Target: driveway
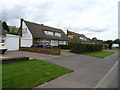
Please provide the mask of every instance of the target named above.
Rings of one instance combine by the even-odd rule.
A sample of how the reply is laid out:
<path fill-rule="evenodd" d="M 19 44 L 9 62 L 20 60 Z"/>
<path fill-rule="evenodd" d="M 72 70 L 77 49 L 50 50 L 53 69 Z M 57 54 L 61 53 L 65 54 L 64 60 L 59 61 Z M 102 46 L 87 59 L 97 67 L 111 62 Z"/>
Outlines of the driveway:
<path fill-rule="evenodd" d="M 14 57 L 27 56 L 31 58 L 32 59 L 41 59 L 41 60 L 53 58 L 57 57 L 66 56 L 75 55 L 73 53 L 65 52 L 61 52 L 61 55 L 55 55 L 45 54 L 32 52 L 20 51 L 7 51 L 6 53 L 1 56 L 0 57 L 1 58 Z"/>
<path fill-rule="evenodd" d="M 60 57 L 56 57 L 51 59 L 45 59 L 43 60 L 48 61 L 65 67 L 71 69 L 75 71 L 75 72 L 62 76 L 56 79 L 39 86 L 36 88 L 94 88 L 107 73 L 117 61 L 118 57 L 117 59 L 117 54 L 118 53 L 114 54 L 105 58 L 106 59 L 101 59 L 94 57 L 82 55 L 73 55 Z M 114 87 L 112 88 L 116 88 L 118 87 Z M 116 83 L 117 85 L 117 82 Z"/>

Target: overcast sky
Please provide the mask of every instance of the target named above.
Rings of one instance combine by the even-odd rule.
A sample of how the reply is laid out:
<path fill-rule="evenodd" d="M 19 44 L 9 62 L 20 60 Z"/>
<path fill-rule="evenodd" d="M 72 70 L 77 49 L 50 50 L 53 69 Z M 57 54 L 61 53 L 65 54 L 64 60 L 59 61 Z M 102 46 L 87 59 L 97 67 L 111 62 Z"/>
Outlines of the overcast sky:
<path fill-rule="evenodd" d="M 2 18 L 2 20 L 5 21 L 10 25 L 20 26 L 20 18 L 22 18 L 29 21 L 38 23 L 43 24 L 57 28 L 63 29 L 66 33 L 67 30 L 73 31 L 77 33 L 83 34 L 90 38 L 97 37 L 98 39 L 107 40 L 114 40 L 118 38 L 118 4 L 119 0 L 1 0 L 0 3 L 2 7 L 2 10 L 0 7 L 0 14 L 2 17 L 0 16 L 0 20 Z"/>

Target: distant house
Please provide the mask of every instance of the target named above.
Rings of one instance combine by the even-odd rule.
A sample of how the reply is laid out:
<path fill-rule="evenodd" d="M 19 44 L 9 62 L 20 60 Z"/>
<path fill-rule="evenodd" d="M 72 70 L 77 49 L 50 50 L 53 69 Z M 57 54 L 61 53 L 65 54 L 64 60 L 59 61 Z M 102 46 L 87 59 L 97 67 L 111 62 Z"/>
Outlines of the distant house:
<path fill-rule="evenodd" d="M 44 24 L 39 24 L 32 22 L 31 22 L 21 19 L 21 23 L 20 27 L 18 31 L 18 35 L 22 36 L 21 37 L 21 46 L 24 47 L 32 47 L 30 46 L 38 42 L 46 42 L 50 43 L 51 46 L 58 46 L 60 44 L 64 44 L 64 45 L 68 44 L 69 39 L 65 33 L 60 29 L 55 28 L 43 25 Z"/>
<path fill-rule="evenodd" d="M 103 40 L 99 40 L 95 37 L 93 38 L 92 39 L 92 43 L 101 44 L 103 43 Z"/>
<path fill-rule="evenodd" d="M 70 39 L 70 42 L 74 42 L 87 43 L 92 43 L 90 38 L 87 38 L 85 35 L 73 32 L 67 30 L 67 35 Z"/>
<path fill-rule="evenodd" d="M 115 48 L 119 48 L 119 44 L 113 44 L 112 47 Z"/>

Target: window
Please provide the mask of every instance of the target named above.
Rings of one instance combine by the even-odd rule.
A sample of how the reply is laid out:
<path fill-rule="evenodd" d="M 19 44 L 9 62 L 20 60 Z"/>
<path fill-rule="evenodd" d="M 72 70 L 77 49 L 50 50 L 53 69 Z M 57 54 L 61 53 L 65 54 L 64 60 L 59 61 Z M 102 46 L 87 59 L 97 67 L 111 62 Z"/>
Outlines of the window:
<path fill-rule="evenodd" d="M 55 32 L 55 36 L 61 37 L 61 33 Z"/>
<path fill-rule="evenodd" d="M 73 37 L 73 35 L 68 35 L 68 37 L 72 39 Z"/>
<path fill-rule="evenodd" d="M 51 44 L 50 40 L 40 40 L 39 44 L 40 43 L 46 43 L 47 45 L 51 45 Z"/>
<path fill-rule="evenodd" d="M 86 38 L 84 37 L 78 37 L 82 40 L 86 40 Z"/>
<path fill-rule="evenodd" d="M 60 41 L 59 44 L 62 45 L 67 45 L 68 43 L 68 41 Z"/>
<path fill-rule="evenodd" d="M 23 34 L 26 34 L 27 32 L 27 28 L 22 28 Z"/>
<path fill-rule="evenodd" d="M 51 40 L 51 46 L 58 46 L 58 40 Z"/>
<path fill-rule="evenodd" d="M 45 31 L 43 32 L 47 35 L 53 35 L 53 32 L 51 31 Z"/>

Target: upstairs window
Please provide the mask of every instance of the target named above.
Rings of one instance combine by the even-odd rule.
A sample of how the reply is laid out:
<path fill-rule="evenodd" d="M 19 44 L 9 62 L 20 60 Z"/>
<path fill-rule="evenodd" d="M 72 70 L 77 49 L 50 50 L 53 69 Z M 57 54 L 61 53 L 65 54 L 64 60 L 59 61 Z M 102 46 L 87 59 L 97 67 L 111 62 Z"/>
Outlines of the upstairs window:
<path fill-rule="evenodd" d="M 61 37 L 61 33 L 55 32 L 55 36 Z"/>
<path fill-rule="evenodd" d="M 73 35 L 68 35 L 68 37 L 72 39 L 73 37 Z"/>
<path fill-rule="evenodd" d="M 82 40 L 86 40 L 86 38 L 84 37 L 79 37 L 81 41 Z"/>
<path fill-rule="evenodd" d="M 53 32 L 51 31 L 45 31 L 43 32 L 47 35 L 53 35 Z"/>
<path fill-rule="evenodd" d="M 27 28 L 22 28 L 23 34 L 26 34 L 27 32 Z"/>

